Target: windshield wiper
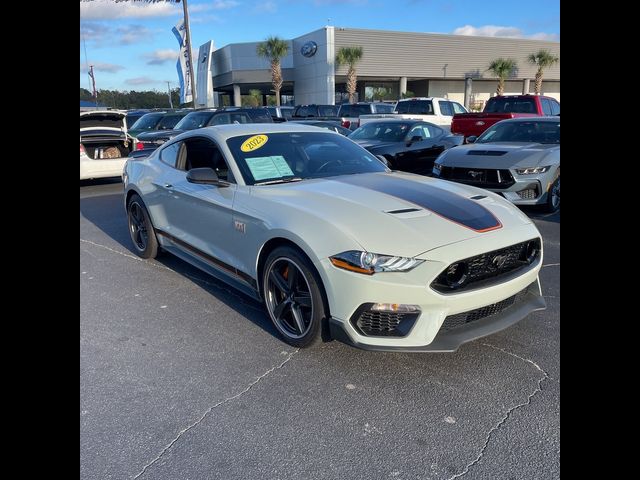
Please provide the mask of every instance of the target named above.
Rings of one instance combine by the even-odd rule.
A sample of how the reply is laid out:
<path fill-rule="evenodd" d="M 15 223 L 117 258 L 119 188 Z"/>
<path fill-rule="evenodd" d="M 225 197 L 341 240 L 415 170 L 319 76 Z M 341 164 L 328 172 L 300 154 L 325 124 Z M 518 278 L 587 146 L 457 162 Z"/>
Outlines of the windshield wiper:
<path fill-rule="evenodd" d="M 289 183 L 293 182 L 302 181 L 303 179 L 304 178 L 296 177 L 293 177 L 289 178 L 285 178 L 274 180 L 262 182 L 258 182 L 253 185 L 266 185 L 284 183 Z"/>

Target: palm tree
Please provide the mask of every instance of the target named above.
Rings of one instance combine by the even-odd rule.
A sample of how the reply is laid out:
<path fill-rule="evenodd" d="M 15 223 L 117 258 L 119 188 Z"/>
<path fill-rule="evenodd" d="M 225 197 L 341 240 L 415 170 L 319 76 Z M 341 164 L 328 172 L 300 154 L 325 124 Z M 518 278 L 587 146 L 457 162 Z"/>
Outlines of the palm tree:
<path fill-rule="evenodd" d="M 496 92 L 497 96 L 503 95 L 504 91 L 505 80 L 511 75 L 513 71 L 517 66 L 516 60 L 509 58 L 499 58 L 492 61 L 486 71 L 489 71 L 498 77 L 498 86 Z"/>
<path fill-rule="evenodd" d="M 535 94 L 540 95 L 542 88 L 543 70 L 559 62 L 559 57 L 547 50 L 541 49 L 537 53 L 533 53 L 528 56 L 528 62 L 538 67 L 535 77 Z"/>
<path fill-rule="evenodd" d="M 276 36 L 270 36 L 265 41 L 258 44 L 256 50 L 258 56 L 266 58 L 270 61 L 271 65 L 272 83 L 276 98 L 276 105 L 280 107 L 280 92 L 283 82 L 280 59 L 288 54 L 289 44 L 285 41 Z"/>
<path fill-rule="evenodd" d="M 357 82 L 357 76 L 355 68 L 356 63 L 362 59 L 363 53 L 363 47 L 341 47 L 336 55 L 336 64 L 339 66 L 344 65 L 348 65 L 346 89 L 349 96 L 349 103 L 355 103 L 355 97 Z"/>

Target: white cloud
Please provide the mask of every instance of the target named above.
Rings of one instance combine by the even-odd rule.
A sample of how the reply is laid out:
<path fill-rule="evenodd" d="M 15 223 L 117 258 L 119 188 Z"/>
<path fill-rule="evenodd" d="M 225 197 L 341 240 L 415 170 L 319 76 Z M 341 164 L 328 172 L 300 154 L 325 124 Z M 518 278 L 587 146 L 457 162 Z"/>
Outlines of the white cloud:
<path fill-rule="evenodd" d="M 161 65 L 167 62 L 175 62 L 178 57 L 178 51 L 170 49 L 161 49 L 148 54 L 142 56 L 147 59 L 147 65 Z"/>
<path fill-rule="evenodd" d="M 112 0 L 96 0 L 92 1 L 82 1 L 80 4 L 80 17 L 84 20 L 97 20 L 127 18 L 143 18 L 163 16 L 181 15 L 183 11 L 182 5 L 168 2 L 156 2 L 152 3 L 140 2 L 115 2 Z"/>
<path fill-rule="evenodd" d="M 550 34 L 541 32 L 539 33 L 533 34 L 527 37 L 529 38 L 538 40 L 551 41 L 560 41 L 560 38 L 558 34 Z"/>
<path fill-rule="evenodd" d="M 90 65 L 94 65 L 94 71 L 101 72 L 111 73 L 115 73 L 121 70 L 125 69 L 125 67 L 120 65 L 102 62 L 90 62 Z M 85 73 L 88 71 L 86 65 L 80 65 L 80 72 Z"/>
<path fill-rule="evenodd" d="M 147 28 L 141 25 L 129 25 L 127 26 L 118 28 L 116 31 L 117 35 L 119 35 L 118 43 L 122 45 L 129 45 L 141 42 L 142 41 L 147 41 L 151 40 L 154 34 Z"/>
<path fill-rule="evenodd" d="M 240 5 L 240 3 L 234 0 L 215 0 L 213 3 L 212 8 L 218 10 L 227 9 L 235 7 L 239 5 Z"/>
<path fill-rule="evenodd" d="M 135 85 L 133 86 L 158 83 L 161 81 L 147 76 L 141 76 L 143 77 L 137 77 L 126 79 L 125 78 L 125 83 L 128 85 Z"/>
<path fill-rule="evenodd" d="M 277 10 L 277 4 L 273 1 L 265 1 L 258 5 L 253 9 L 253 13 L 275 13 Z"/>
<path fill-rule="evenodd" d="M 525 38 L 541 40 L 555 41 L 559 41 L 559 36 L 556 34 L 549 34 L 541 32 L 530 35 L 524 35 L 520 28 L 509 26 L 483 25 L 485 26 L 475 27 L 471 25 L 464 25 L 464 26 L 457 28 L 452 33 L 456 35 L 479 36 L 501 37 L 514 38 Z"/>

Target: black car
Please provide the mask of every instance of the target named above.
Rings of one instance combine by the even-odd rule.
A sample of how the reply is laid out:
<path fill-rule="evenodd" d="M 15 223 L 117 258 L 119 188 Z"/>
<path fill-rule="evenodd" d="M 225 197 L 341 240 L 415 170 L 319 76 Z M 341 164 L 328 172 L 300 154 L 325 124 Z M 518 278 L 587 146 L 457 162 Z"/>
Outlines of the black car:
<path fill-rule="evenodd" d="M 162 111 L 160 112 L 151 112 L 145 114 L 137 120 L 134 124 L 129 127 L 128 132 L 132 136 L 137 138 L 140 133 L 152 131 L 165 130 L 172 130 L 180 120 L 191 111 L 179 111 L 175 112 L 169 111 Z"/>
<path fill-rule="evenodd" d="M 416 120 L 402 120 L 386 119 L 367 123 L 351 133 L 349 138 L 362 146 L 375 155 L 382 156 L 386 159 L 389 168 L 426 175 L 431 175 L 435 159 L 445 150 L 462 144 L 463 136 L 453 134 L 441 127 L 427 122 Z"/>
<path fill-rule="evenodd" d="M 326 118 L 339 119 L 338 114 L 339 106 L 333 105 L 324 105 L 313 104 L 309 105 L 299 105 L 295 107 L 292 117 L 301 119 L 306 118 Z"/>
<path fill-rule="evenodd" d="M 174 129 L 141 133 L 137 136 L 138 142 L 136 149 L 152 151 L 167 141 L 185 131 L 201 128 L 209 126 L 238 123 L 242 124 L 247 123 L 274 123 L 266 108 L 251 108 L 229 107 L 221 109 L 209 109 L 192 111 L 185 116 L 175 125 Z"/>

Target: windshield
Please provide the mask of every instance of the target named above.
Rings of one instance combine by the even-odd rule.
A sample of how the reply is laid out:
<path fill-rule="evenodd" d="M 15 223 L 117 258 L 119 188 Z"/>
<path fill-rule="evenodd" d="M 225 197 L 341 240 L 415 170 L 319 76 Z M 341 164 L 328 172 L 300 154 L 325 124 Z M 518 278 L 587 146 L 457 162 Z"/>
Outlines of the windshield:
<path fill-rule="evenodd" d="M 364 125 L 355 130 L 348 136 L 352 140 L 377 140 L 391 142 L 399 142 L 403 140 L 409 130 L 410 124 L 397 122 L 372 122 Z"/>
<path fill-rule="evenodd" d="M 174 115 L 167 115 L 163 117 L 157 125 L 157 129 L 160 130 L 173 129 L 178 122 L 183 118 L 184 118 L 185 114 L 176 114 Z"/>
<path fill-rule="evenodd" d="M 191 130 L 204 127 L 208 122 L 214 114 L 216 112 L 210 111 L 204 112 L 193 112 L 186 115 L 181 121 L 176 124 L 174 128 L 178 130 Z"/>
<path fill-rule="evenodd" d="M 151 130 L 158 124 L 159 120 L 163 117 L 164 113 L 153 113 L 149 114 L 145 114 L 134 123 L 130 128 L 132 130 Z"/>
<path fill-rule="evenodd" d="M 560 122 L 540 121 L 508 121 L 496 123 L 488 129 L 477 139 L 475 143 L 510 142 L 519 142 L 549 144 L 560 144 Z"/>
<path fill-rule="evenodd" d="M 262 135 L 244 135 L 228 139 L 227 144 L 240 170 L 247 185 L 270 183 L 353 174 L 375 172 L 385 172 L 386 168 L 381 161 L 364 149 L 345 137 L 334 133 L 314 132 L 294 132 L 290 133 L 274 133 Z"/>
<path fill-rule="evenodd" d="M 339 106 L 323 105 L 319 105 L 318 108 L 318 115 L 321 116 L 337 116 Z"/>
<path fill-rule="evenodd" d="M 537 110 L 536 107 L 534 98 L 525 98 L 519 97 L 515 98 L 505 97 L 493 97 L 488 100 L 483 112 L 484 113 L 528 113 L 535 114 Z"/>
<path fill-rule="evenodd" d="M 399 101 L 395 108 L 395 113 L 404 114 L 434 114 L 432 102 L 431 100 L 408 100 L 404 101 Z"/>

